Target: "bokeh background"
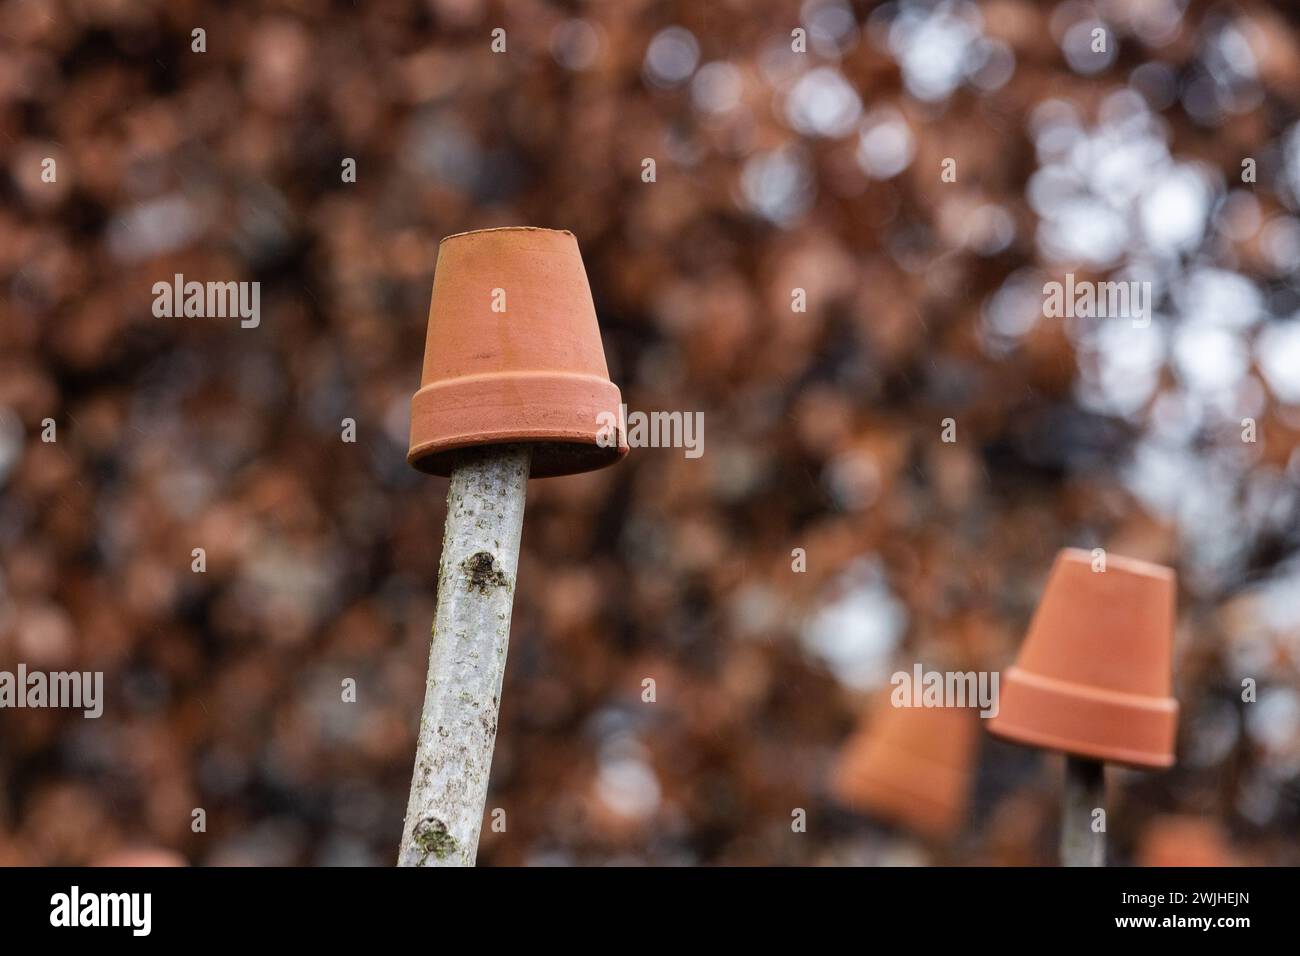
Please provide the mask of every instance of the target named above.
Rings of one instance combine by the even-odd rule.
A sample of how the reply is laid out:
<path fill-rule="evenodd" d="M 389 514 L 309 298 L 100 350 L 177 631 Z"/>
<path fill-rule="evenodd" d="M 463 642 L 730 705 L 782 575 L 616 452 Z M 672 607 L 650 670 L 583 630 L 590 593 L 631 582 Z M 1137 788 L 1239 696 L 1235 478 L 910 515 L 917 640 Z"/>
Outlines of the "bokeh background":
<path fill-rule="evenodd" d="M 638 448 L 616 469 L 531 485 L 489 810 L 506 810 L 507 831 L 483 833 L 481 863 L 823 864 L 828 863 L 1053 863 L 1060 760 L 980 735 L 966 825 L 952 839 L 932 840 L 839 804 L 827 781 L 893 671 L 919 662 L 999 669 L 1013 658 L 1056 550 L 1073 544 L 1168 563 L 1181 575 L 1175 685 L 1182 707 L 1178 766 L 1161 774 L 1114 772 L 1109 839 L 1117 862 L 1300 862 L 1300 15 L 1292 2 L 1149 0 L 852 3 L 404 0 L 235 3 L 3 0 L 0 30 L 0 668 L 104 670 L 108 704 L 99 721 L 57 710 L 0 711 L 0 864 L 86 863 L 129 847 L 167 847 L 194 864 L 392 864 L 402 826 L 432 618 L 446 482 L 413 472 L 403 461 L 439 238 L 466 229 L 519 223 L 572 229 L 584 252 L 612 376 L 632 409 L 705 412 L 705 454 Z M 1043 318 L 1042 283 L 1065 275 L 1151 280 L 1158 300 L 1153 324 Z M 262 323 L 153 317 L 153 282 L 186 279 L 260 281 Z M 190 571 L 194 547 L 206 548 L 207 573 Z M 1090 49 L 1095 26 L 1109 31 L 1106 53 Z M 957 182 L 940 182 L 943 159 L 956 158 Z M 946 417 L 959 423 L 956 443 L 939 441 Z M 1243 678 L 1258 681 L 1258 701 L 1241 701 Z"/>

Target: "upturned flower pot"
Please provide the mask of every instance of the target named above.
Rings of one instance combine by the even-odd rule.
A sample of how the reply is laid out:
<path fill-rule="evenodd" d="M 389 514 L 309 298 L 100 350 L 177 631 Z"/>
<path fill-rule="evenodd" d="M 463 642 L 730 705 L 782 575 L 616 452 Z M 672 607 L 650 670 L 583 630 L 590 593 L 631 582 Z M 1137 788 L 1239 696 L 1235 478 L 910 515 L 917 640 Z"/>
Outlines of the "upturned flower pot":
<path fill-rule="evenodd" d="M 848 740 L 832 774 L 831 791 L 836 801 L 848 808 L 876 817 L 938 841 L 949 840 L 959 832 L 966 815 L 976 743 L 975 714 L 964 708 L 893 707 L 888 702 L 877 708 L 869 724 Z"/>
<path fill-rule="evenodd" d="M 1139 838 L 1134 861 L 1136 865 L 1146 867 L 1234 867 L 1244 865 L 1244 861 L 1233 848 L 1227 833 L 1217 820 L 1189 815 L 1171 814 L 1154 818 L 1147 825 Z"/>
<path fill-rule="evenodd" d="M 423 471 L 447 477 L 464 449 L 523 443 L 532 447 L 531 477 L 567 475 L 608 466 L 627 452 L 618 388 L 610 381 L 592 297 L 576 239 L 568 231 L 515 227 L 461 233 L 442 240 L 435 271 L 420 389 L 413 396 L 408 463 Z"/>
<path fill-rule="evenodd" d="M 1173 765 L 1178 705 L 1172 694 L 1172 650 L 1176 577 L 1170 568 L 1109 554 L 1103 570 L 1094 570 L 1090 553 L 1068 548 L 1059 553 L 1016 663 L 1002 675 L 999 713 L 987 723 L 989 731 L 999 737 L 1035 747 L 1139 767 L 1161 768 Z"/>

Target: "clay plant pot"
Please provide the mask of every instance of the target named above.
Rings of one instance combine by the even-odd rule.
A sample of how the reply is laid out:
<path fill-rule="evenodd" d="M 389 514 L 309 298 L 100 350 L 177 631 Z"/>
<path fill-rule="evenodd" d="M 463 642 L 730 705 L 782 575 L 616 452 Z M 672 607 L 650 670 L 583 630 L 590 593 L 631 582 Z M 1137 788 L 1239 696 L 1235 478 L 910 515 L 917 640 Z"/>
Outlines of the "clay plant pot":
<path fill-rule="evenodd" d="M 413 398 L 408 462 L 422 471 L 447 477 L 463 449 L 524 442 L 532 446 L 532 477 L 558 476 L 596 469 L 612 464 L 628 450 L 621 423 L 619 389 L 610 381 L 592 298 L 575 236 L 566 231 L 520 227 L 465 232 L 445 238 L 440 245 L 429 314 L 421 386 Z"/>
<path fill-rule="evenodd" d="M 1221 825 L 1213 819 L 1188 815 L 1172 814 L 1158 817 L 1149 822 L 1142 834 L 1135 855 L 1136 866 L 1148 867 L 1234 867 L 1243 865 L 1243 861 L 1233 849 L 1227 834 Z"/>
<path fill-rule="evenodd" d="M 975 723 L 980 719 L 967 708 L 893 707 L 887 700 L 877 708 L 865 728 L 855 733 L 846 744 L 831 776 L 831 795 L 843 806 L 884 820 L 940 842 L 952 839 L 960 830 L 966 815 L 977 737 Z"/>
<path fill-rule="evenodd" d="M 185 867 L 189 865 L 185 858 L 172 850 L 148 846 L 133 846 L 114 851 L 99 857 L 89 864 L 94 867 L 129 868 L 171 867 Z"/>
<path fill-rule="evenodd" d="M 988 731 L 1002 738 L 1031 746 L 1138 767 L 1163 768 L 1173 765 L 1178 703 L 1172 696 L 1172 649 L 1176 579 L 1172 569 L 1108 554 L 1105 571 L 1093 571 L 1090 553 L 1068 548 L 1059 554 L 1015 665 L 1002 674 L 999 713 L 988 721 Z"/>

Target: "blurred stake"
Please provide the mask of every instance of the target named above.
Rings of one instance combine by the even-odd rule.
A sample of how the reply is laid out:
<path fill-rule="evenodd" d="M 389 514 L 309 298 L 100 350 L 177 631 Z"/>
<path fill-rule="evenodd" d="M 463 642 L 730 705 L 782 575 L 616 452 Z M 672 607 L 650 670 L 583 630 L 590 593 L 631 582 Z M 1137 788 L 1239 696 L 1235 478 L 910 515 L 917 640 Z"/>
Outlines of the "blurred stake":
<path fill-rule="evenodd" d="M 1060 845 L 1061 865 L 1076 867 L 1099 867 L 1105 865 L 1105 831 L 1093 831 L 1094 811 L 1105 806 L 1104 763 L 1097 760 L 1067 755 L 1066 760 Z"/>
<path fill-rule="evenodd" d="M 452 471 L 438 585 L 436 613 L 414 771 L 398 861 L 399 866 L 473 866 L 483 820 L 506 660 L 531 452 L 527 446 L 498 446 L 470 455 Z"/>

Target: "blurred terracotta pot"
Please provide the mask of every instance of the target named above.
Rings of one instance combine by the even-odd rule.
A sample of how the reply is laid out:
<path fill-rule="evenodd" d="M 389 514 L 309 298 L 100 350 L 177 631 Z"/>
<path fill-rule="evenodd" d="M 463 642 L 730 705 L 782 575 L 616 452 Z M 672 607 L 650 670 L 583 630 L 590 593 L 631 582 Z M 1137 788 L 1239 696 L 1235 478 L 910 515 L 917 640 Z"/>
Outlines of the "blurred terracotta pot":
<path fill-rule="evenodd" d="M 149 868 L 154 867 L 184 867 L 189 866 L 185 858 L 171 850 L 155 847 L 142 846 L 125 848 L 103 855 L 90 864 L 95 867 Z"/>
<path fill-rule="evenodd" d="M 870 723 L 847 741 L 831 777 L 831 791 L 836 801 L 849 808 L 872 815 L 936 840 L 948 840 L 959 832 L 966 814 L 976 742 L 976 715 L 966 708 L 893 707 L 888 702 L 876 709 Z"/>
<path fill-rule="evenodd" d="M 1170 814 L 1153 819 L 1144 830 L 1135 855 L 1137 865 L 1145 867 L 1230 867 L 1242 865 L 1242 860 L 1234 853 L 1223 827 L 1215 820 L 1187 815 Z"/>
<path fill-rule="evenodd" d="M 619 390 L 610 381 L 591 294 L 575 236 L 566 231 L 511 226 L 447 236 L 440 245 L 429 314 L 421 386 L 413 398 L 408 462 L 422 471 L 448 476 L 460 449 L 525 442 L 533 446 L 532 478 L 570 474 L 608 466 L 628 450 L 621 423 Z M 617 424 L 601 428 L 610 415 Z"/>
<path fill-rule="evenodd" d="M 1059 554 L 1015 665 L 1002 675 L 999 713 L 988 721 L 988 730 L 997 736 L 1027 745 L 1141 767 L 1168 767 L 1173 765 L 1178 703 L 1172 696 L 1172 647 L 1174 616 L 1175 576 L 1169 568 L 1108 554 L 1105 572 L 1093 571 L 1089 552 L 1069 548 Z"/>

